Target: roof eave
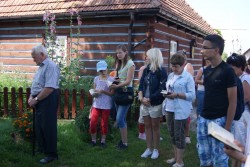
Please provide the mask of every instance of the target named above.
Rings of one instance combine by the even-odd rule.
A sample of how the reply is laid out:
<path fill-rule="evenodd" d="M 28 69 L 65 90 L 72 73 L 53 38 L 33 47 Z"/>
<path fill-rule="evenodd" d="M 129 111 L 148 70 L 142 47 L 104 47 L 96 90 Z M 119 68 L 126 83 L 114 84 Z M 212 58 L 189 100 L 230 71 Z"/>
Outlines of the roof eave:
<path fill-rule="evenodd" d="M 133 12 L 140 15 L 140 14 L 147 15 L 154 15 L 158 13 L 159 12 L 159 8 L 154 8 L 156 9 L 139 9 L 121 10 L 117 10 L 101 11 L 97 11 L 85 12 L 83 11 L 78 13 L 83 16 L 84 16 L 84 18 L 103 17 L 115 17 L 126 16 L 130 16 L 130 13 Z M 42 19 L 42 16 L 44 15 L 28 15 L 24 16 L 19 16 L 3 17 L 1 18 L 0 16 L 0 22 L 15 21 L 23 21 L 38 20 Z M 68 13 L 55 13 L 57 19 L 61 19 L 70 17 L 70 13 L 66 12 Z"/>

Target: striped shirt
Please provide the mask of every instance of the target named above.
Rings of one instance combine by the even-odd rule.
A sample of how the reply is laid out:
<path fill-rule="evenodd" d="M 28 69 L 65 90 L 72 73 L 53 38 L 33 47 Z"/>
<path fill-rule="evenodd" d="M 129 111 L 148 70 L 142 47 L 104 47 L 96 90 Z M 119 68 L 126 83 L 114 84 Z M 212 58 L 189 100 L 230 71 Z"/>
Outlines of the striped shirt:
<path fill-rule="evenodd" d="M 42 90 L 44 88 L 51 88 L 58 89 L 59 87 L 59 81 L 60 71 L 58 67 L 50 58 L 46 58 L 41 64 L 36 73 L 33 80 L 31 88 L 31 95 L 34 96 L 38 95 Z"/>

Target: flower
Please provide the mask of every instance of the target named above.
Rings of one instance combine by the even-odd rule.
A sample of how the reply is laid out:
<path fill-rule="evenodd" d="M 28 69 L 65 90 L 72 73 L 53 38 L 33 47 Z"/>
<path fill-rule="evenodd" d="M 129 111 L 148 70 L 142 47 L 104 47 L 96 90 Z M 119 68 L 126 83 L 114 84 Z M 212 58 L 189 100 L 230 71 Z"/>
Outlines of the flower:
<path fill-rule="evenodd" d="M 77 18 L 78 24 L 80 27 L 82 25 L 82 21 L 80 16 L 78 14 Z"/>
<path fill-rule="evenodd" d="M 47 21 L 51 19 L 49 19 L 51 14 L 49 11 L 45 11 L 45 14 L 43 16 L 43 21 Z"/>
<path fill-rule="evenodd" d="M 68 11 L 71 15 L 75 15 L 73 14 L 78 12 L 77 11 L 71 8 L 71 9 L 68 10 Z"/>
<path fill-rule="evenodd" d="M 15 131 L 24 139 L 30 139 L 32 136 L 32 128 L 33 126 L 32 121 L 33 111 L 31 110 L 24 112 L 21 116 L 15 119 L 14 118 L 13 124 Z"/>

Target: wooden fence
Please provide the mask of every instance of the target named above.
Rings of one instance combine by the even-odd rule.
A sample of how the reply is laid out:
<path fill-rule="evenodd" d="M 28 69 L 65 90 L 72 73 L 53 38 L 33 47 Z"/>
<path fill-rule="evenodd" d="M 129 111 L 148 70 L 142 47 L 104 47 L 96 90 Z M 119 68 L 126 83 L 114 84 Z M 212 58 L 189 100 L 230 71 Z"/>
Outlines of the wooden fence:
<path fill-rule="evenodd" d="M 30 87 L 25 90 L 22 88 L 11 88 L 10 90 L 6 87 L 4 87 L 3 91 L 0 92 L 0 116 L 4 116 L 5 117 L 10 116 L 12 117 L 21 116 L 24 111 L 30 108 L 28 102 L 28 101 L 30 94 Z M 78 110 L 83 110 L 85 106 L 93 104 L 92 103 L 92 97 L 89 93 L 89 92 L 84 91 L 83 89 L 78 92 L 74 88 L 71 92 L 67 89 L 63 90 L 59 90 L 60 94 L 59 95 L 59 103 L 57 112 L 58 118 L 68 119 L 75 118 Z M 138 100 L 135 100 L 134 110 L 136 110 L 134 117 L 135 121 L 138 117 L 139 109 L 137 103 L 138 105 Z M 131 118 L 131 110 L 128 117 Z"/>
<path fill-rule="evenodd" d="M 6 87 L 5 86 L 2 92 L 0 92 L 0 103 L 1 115 L 4 116 L 12 116 L 14 117 L 22 115 L 22 114 L 25 110 L 30 108 L 28 102 L 28 101 L 30 94 L 30 87 L 25 90 L 22 88 L 17 89 L 15 88 L 11 88 L 10 90 Z M 83 110 L 86 105 L 90 105 L 92 102 L 92 98 L 88 91 L 87 94 L 84 90 L 80 90 L 80 92 L 77 92 L 74 88 L 71 92 L 67 89 L 63 90 L 59 90 L 59 102 L 57 114 L 58 114 L 58 118 L 63 118 L 67 119 L 71 118 L 75 118 L 77 110 Z"/>

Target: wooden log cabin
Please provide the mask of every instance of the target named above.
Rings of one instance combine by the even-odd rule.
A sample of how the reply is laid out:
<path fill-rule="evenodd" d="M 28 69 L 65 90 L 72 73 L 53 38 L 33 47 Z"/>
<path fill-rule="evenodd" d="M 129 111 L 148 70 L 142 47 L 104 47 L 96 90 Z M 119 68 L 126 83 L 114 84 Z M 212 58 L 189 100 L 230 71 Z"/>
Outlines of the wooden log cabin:
<path fill-rule="evenodd" d="M 169 59 L 172 54 L 178 50 L 185 49 L 188 55 L 188 60 L 194 67 L 196 72 L 202 64 L 202 57 L 199 55 L 203 37 L 214 32 L 208 23 L 204 20 L 183 0 L 85 0 L 2 0 L 0 3 L 0 67 L 6 69 L 5 73 L 14 70 L 18 70 L 20 74 L 25 74 L 32 77 L 37 67 L 30 56 L 30 52 L 33 46 L 43 43 L 45 31 L 45 24 L 42 19 L 46 10 L 56 15 L 56 32 L 58 37 L 64 42 L 68 54 L 69 50 L 70 27 L 72 27 L 73 37 L 73 42 L 77 42 L 77 21 L 75 17 L 72 21 L 74 26 L 70 26 L 69 20 L 70 16 L 69 9 L 77 10 L 84 21 L 80 27 L 79 42 L 78 48 L 82 54 L 80 60 L 84 62 L 83 76 L 96 76 L 96 64 L 99 60 L 103 60 L 108 55 L 115 56 L 115 47 L 119 44 L 126 44 L 129 50 L 129 54 L 136 64 L 136 70 L 135 79 L 136 81 L 138 69 L 143 65 L 145 51 L 153 47 L 157 47 L 161 49 L 164 57 L 164 65 L 169 72 Z"/>

